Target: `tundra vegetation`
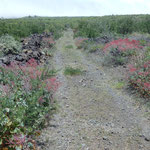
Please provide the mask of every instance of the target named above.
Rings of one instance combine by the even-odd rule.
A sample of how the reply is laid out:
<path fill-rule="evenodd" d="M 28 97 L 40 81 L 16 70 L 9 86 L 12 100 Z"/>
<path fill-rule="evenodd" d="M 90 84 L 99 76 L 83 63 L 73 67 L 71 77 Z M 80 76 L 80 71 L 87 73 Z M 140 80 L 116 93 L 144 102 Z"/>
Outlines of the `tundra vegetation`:
<path fill-rule="evenodd" d="M 40 130 L 44 127 L 47 116 L 51 116 L 55 109 L 55 101 L 53 95 L 61 84 L 56 80 L 55 75 L 56 71 L 46 65 L 48 59 L 52 56 L 51 52 L 55 44 L 55 41 L 62 36 L 64 31 L 70 28 L 74 31 L 74 37 L 76 41 L 76 46 L 89 53 L 98 53 L 103 59 L 103 65 L 109 67 L 113 67 L 114 69 L 119 66 L 123 66 L 127 71 L 127 77 L 116 85 L 118 89 L 122 88 L 126 84 L 133 90 L 138 92 L 144 98 L 150 98 L 150 20 L 150 15 L 126 15 L 124 16 L 87 17 L 65 17 L 59 18 L 37 17 L 26 17 L 18 19 L 0 19 L 0 55 L 1 59 L 0 64 L 0 138 L 0 149 L 20 150 L 23 149 L 36 149 L 35 137 L 40 134 Z M 29 45 L 30 41 L 24 44 L 22 41 L 33 34 L 33 37 L 44 33 L 44 35 L 51 33 L 49 37 L 38 36 L 38 39 L 43 39 L 39 41 L 37 38 L 34 47 Z M 79 75 L 83 73 L 80 69 L 68 67 L 64 71 L 64 75 Z M 7 61 L 6 62 L 6 57 L 11 54 L 16 59 Z M 72 49 L 73 45 L 69 45 L 65 49 Z M 27 55 L 27 59 L 24 59 L 23 55 Z"/>

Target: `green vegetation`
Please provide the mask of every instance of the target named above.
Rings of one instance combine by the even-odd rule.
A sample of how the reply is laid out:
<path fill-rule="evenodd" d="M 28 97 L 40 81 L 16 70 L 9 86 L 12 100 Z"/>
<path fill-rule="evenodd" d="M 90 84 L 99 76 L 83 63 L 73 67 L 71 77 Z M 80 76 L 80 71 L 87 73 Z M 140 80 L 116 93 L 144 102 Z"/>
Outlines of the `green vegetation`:
<path fill-rule="evenodd" d="M 80 75 L 84 72 L 80 71 L 82 70 L 78 68 L 66 67 L 64 71 L 64 74 L 67 75 L 73 76 L 76 75 Z"/>
<path fill-rule="evenodd" d="M 17 39 L 19 39 L 23 37 L 26 37 L 32 34 L 38 33 L 40 34 L 44 32 L 49 32 L 53 33 L 55 39 L 57 39 L 62 36 L 62 31 L 65 30 L 65 24 L 64 19 L 58 18 L 60 19 L 56 18 L 40 17 L 24 17 L 26 18 L 14 19 L 0 19 L 0 36 L 4 34 L 8 34 L 16 38 Z"/>
<path fill-rule="evenodd" d="M 63 18 L 57 17 L 27 17 L 16 19 L 0 19 L 0 36 L 4 34 L 8 34 L 18 39 L 29 36 L 30 34 L 46 32 L 52 32 L 54 36 L 56 39 L 60 37 L 62 35 L 62 31 L 66 29 L 71 28 L 74 30 L 76 38 L 78 36 L 93 38 L 98 37 L 104 35 L 109 35 L 110 33 L 117 34 L 127 34 L 135 32 L 146 33 L 150 33 L 150 15 L 129 15 L 117 16 L 111 15 L 113 16 L 95 17 L 61 17 Z"/>
<path fill-rule="evenodd" d="M 144 55 L 144 59 L 145 61 L 149 61 L 150 59 L 150 47 L 147 47 L 147 48 Z"/>
<path fill-rule="evenodd" d="M 104 47 L 104 44 L 98 43 L 94 42 L 96 41 L 90 40 L 91 41 L 88 40 L 84 40 L 86 41 L 82 41 L 79 46 L 79 48 L 82 48 L 86 51 L 90 53 L 93 53 L 99 50 L 102 51 Z"/>
<path fill-rule="evenodd" d="M 120 34 L 124 35 L 126 34 L 130 34 L 134 32 L 146 33 L 150 33 L 150 15 L 123 15 L 117 16 L 111 15 L 113 16 L 96 17 L 92 17 L 82 18 L 82 19 L 78 21 L 78 25 L 75 31 L 75 36 L 79 36 L 83 37 L 94 38 L 105 35 L 109 35 L 111 33 L 116 34 Z"/>
<path fill-rule="evenodd" d="M 104 56 L 105 54 L 104 60 L 104 64 L 107 65 L 123 65 L 128 63 L 131 57 L 136 55 L 137 52 L 141 49 L 143 48 L 140 45 L 139 41 L 126 39 L 118 39 L 120 40 L 115 40 L 110 42 L 105 45 L 104 50 Z"/>
<path fill-rule="evenodd" d="M 68 45 L 64 47 L 67 49 L 73 49 L 73 45 Z"/>
<path fill-rule="evenodd" d="M 125 82 L 121 81 L 117 83 L 116 82 L 115 88 L 117 89 L 121 89 L 125 86 Z"/>
<path fill-rule="evenodd" d="M 0 92 L 1 92 L 0 101 L 1 105 L 0 106 L 0 148 L 8 147 L 10 149 L 20 149 L 18 148 L 24 149 L 25 147 L 29 147 L 32 149 L 35 144 L 31 142 L 31 138 L 27 138 L 30 136 L 33 138 L 40 129 L 44 126 L 45 120 L 46 115 L 50 116 L 55 109 L 54 100 L 52 96 L 58 87 L 58 83 L 54 77 L 52 77 L 54 72 L 53 70 L 49 70 L 49 68 L 42 66 L 38 66 L 35 60 L 31 59 L 23 66 L 12 63 L 9 67 L 0 67 L 0 87 L 1 85 Z"/>
<path fill-rule="evenodd" d="M 5 36 L 1 36 L 0 39 L 0 53 L 1 55 L 0 56 L 11 54 L 16 54 L 20 52 L 21 50 L 21 44 L 17 41 L 11 36 L 7 35 L 3 35 Z"/>
<path fill-rule="evenodd" d="M 36 17 L 28 17 L 17 19 L 0 19 L 0 57 L 10 54 L 17 54 L 21 52 L 21 46 L 19 42 L 22 38 L 30 36 L 32 34 L 39 34 L 44 32 L 53 34 L 54 39 L 60 38 L 65 30 L 72 28 L 75 34 L 75 37 L 78 37 L 76 44 L 78 48 L 82 48 L 88 52 L 92 53 L 101 50 L 103 53 L 105 64 L 113 66 L 123 65 L 127 67 L 127 64 L 131 64 L 128 73 L 128 85 L 145 97 L 149 98 L 150 94 L 150 49 L 149 45 L 150 23 L 150 15 L 126 15 L 122 16 L 89 17 L 78 17 L 70 18 L 64 17 L 60 18 Z M 46 116 L 52 113 L 55 109 L 55 102 L 53 98 L 53 94 L 57 89 L 59 84 L 53 76 L 54 71 L 48 70 L 50 69 L 44 66 L 39 66 L 35 60 L 31 59 L 26 64 L 22 65 L 12 63 L 8 66 L 1 66 L 0 69 L 0 143 L 0 149 L 7 147 L 10 149 L 22 149 L 26 148 L 31 149 L 35 149 L 35 146 L 31 139 L 33 138 L 44 125 Z M 66 67 L 63 74 L 72 76 L 76 75 L 80 75 L 84 72 L 80 68 Z M 132 40 L 129 38 L 124 38 L 136 33 L 143 36 L 142 38 L 136 40 Z M 43 49 L 43 53 L 47 56 L 52 56 L 52 52 L 47 48 Z M 120 89 L 124 87 L 125 83 L 123 82 L 118 82 L 115 86 L 115 88 Z M 74 45 L 67 45 L 65 49 L 72 49 Z M 55 41 L 51 40 L 52 47 L 54 48 Z M 146 33 L 147 35 L 147 41 L 143 38 Z M 96 40 L 102 37 L 106 37 L 100 41 Z"/>

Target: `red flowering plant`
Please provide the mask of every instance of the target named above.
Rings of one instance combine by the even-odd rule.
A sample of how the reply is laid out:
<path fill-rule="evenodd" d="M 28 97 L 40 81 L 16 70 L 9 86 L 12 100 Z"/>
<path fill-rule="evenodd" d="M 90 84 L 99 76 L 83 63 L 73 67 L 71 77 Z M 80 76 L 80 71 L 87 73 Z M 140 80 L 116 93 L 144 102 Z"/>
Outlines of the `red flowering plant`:
<path fill-rule="evenodd" d="M 128 78 L 130 86 L 134 89 L 141 93 L 142 96 L 146 97 L 150 97 L 150 61 L 148 61 L 146 62 L 141 65 L 136 67 L 132 65 L 129 66 L 129 73 Z"/>
<path fill-rule="evenodd" d="M 29 134 L 32 138 L 36 134 L 36 130 L 40 129 L 44 126 L 45 118 L 48 114 L 51 114 L 54 109 L 55 109 L 53 95 L 57 89 L 59 85 L 59 83 L 54 76 L 55 71 L 51 70 L 47 67 L 39 65 L 34 59 L 30 59 L 26 64 L 22 65 L 15 62 L 12 63 L 8 66 L 4 66 L 0 67 L 0 83 L 1 87 L 3 87 L 0 91 L 1 91 L 0 100 L 0 110 L 1 108 L 0 115 L 0 149 L 6 147 L 13 149 L 24 147 L 28 142 L 31 147 L 35 146 L 29 141 Z M 7 94 L 2 94 L 5 92 Z"/>
<path fill-rule="evenodd" d="M 45 47 L 49 48 L 54 46 L 55 42 L 53 38 L 51 37 L 47 38 L 49 37 L 44 37 L 42 40 L 42 46 Z"/>
<path fill-rule="evenodd" d="M 83 41 L 84 42 L 88 40 L 88 38 L 76 38 L 75 46 L 76 44 L 77 48 L 81 49 L 79 48 L 82 48 Z"/>
<path fill-rule="evenodd" d="M 122 65 L 126 64 L 131 56 L 136 55 L 137 51 L 138 50 L 142 48 L 140 45 L 140 42 L 136 40 L 122 39 L 118 39 L 120 40 L 115 40 L 111 42 L 106 44 L 103 50 L 104 52 L 105 57 L 104 60 L 104 64 L 113 65 Z"/>

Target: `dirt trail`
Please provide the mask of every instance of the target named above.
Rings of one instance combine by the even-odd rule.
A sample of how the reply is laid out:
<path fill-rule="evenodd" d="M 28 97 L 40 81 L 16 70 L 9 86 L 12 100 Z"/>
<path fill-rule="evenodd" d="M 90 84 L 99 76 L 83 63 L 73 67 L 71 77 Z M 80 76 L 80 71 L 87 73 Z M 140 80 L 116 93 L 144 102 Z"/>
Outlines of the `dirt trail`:
<path fill-rule="evenodd" d="M 56 98 L 59 105 L 59 111 L 50 122 L 49 127 L 44 130 L 42 134 L 41 138 L 46 145 L 42 148 L 49 150 L 150 150 L 150 120 L 144 116 L 146 112 L 133 104 L 134 100 L 129 96 L 122 92 L 111 87 L 112 80 L 112 76 L 106 74 L 102 67 L 95 64 L 92 61 L 88 60 L 82 52 L 76 48 L 74 39 L 73 38 L 73 33 L 71 30 L 64 33 L 64 36 L 57 41 L 57 49 L 55 53 L 53 62 L 56 69 L 60 69 L 57 79 L 61 82 L 61 86 L 56 94 Z M 73 66 L 82 68 L 85 70 L 85 74 L 77 76 L 69 77 L 64 76 L 63 71 L 66 66 Z M 66 46 L 71 44 L 74 48 L 67 49 Z"/>

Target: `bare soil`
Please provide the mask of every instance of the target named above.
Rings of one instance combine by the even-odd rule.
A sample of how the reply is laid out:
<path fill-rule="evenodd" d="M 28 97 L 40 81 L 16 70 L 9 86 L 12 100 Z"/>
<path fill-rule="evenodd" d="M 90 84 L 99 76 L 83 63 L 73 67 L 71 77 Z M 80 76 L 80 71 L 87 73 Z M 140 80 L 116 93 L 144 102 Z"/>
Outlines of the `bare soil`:
<path fill-rule="evenodd" d="M 55 68 L 59 70 L 57 77 L 61 84 L 61 85 L 56 94 L 55 97 L 59 106 L 58 111 L 50 122 L 49 126 L 45 129 L 40 137 L 39 142 L 42 150 L 112 150 L 150 150 L 150 114 L 149 110 L 139 104 L 134 97 L 128 94 L 120 89 L 116 89 L 114 85 L 117 84 L 117 79 L 116 72 L 113 73 L 110 68 L 110 72 L 103 67 L 100 62 L 96 61 L 97 57 L 95 57 L 95 61 L 91 54 L 91 58 L 86 56 L 82 51 L 76 48 L 75 44 L 75 40 L 73 38 L 73 33 L 70 29 L 69 31 L 65 32 L 63 37 L 58 40 L 56 45 L 57 49 L 55 52 L 53 60 L 53 64 Z M 66 66 L 78 67 L 84 70 L 84 74 L 76 76 L 64 76 L 64 70 Z M 64 48 L 68 45 L 72 45 L 73 47 L 69 49 Z"/>

